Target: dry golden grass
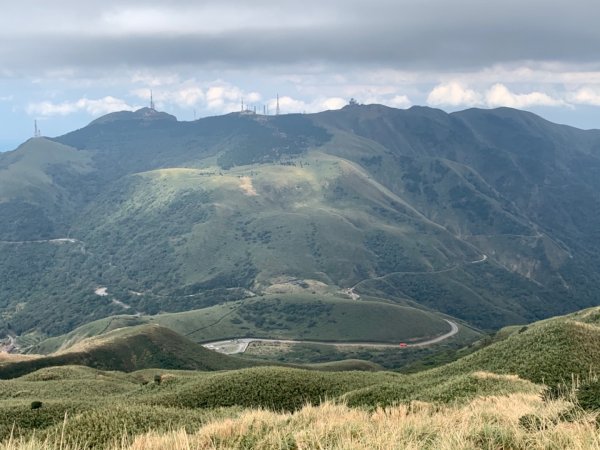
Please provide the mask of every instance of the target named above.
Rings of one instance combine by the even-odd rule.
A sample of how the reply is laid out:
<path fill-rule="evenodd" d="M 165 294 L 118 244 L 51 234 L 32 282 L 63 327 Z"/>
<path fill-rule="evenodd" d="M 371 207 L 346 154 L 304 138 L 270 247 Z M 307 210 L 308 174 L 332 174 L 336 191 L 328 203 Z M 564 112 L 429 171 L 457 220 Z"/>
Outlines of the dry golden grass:
<path fill-rule="evenodd" d="M 384 450 L 397 449 L 416 450 L 425 449 L 448 450 L 487 449 L 557 449 L 600 449 L 600 438 L 594 414 L 577 412 L 571 421 L 559 420 L 560 414 L 572 408 L 572 404 L 564 401 L 544 402 L 537 395 L 515 394 L 510 396 L 479 398 L 464 406 L 443 406 L 420 402 L 389 408 L 371 411 L 350 408 L 342 404 L 326 403 L 320 406 L 308 406 L 295 413 L 278 413 L 262 410 L 248 410 L 237 418 L 220 420 L 209 423 L 194 434 L 188 434 L 183 430 L 163 434 L 151 433 L 137 436 L 132 443 L 117 442 L 111 450 L 218 449 L 291 449 Z M 78 446 L 31 441 L 27 442 L 12 442 L 0 446 L 0 450 L 74 450 Z M 526 415 L 534 415 L 539 419 L 535 427 L 524 427 L 519 420 Z"/>
<path fill-rule="evenodd" d="M 163 435 L 149 434 L 137 437 L 130 450 L 155 449 L 228 449 L 249 448 L 272 449 L 292 448 L 303 449 L 382 449 L 426 449 L 447 450 L 472 449 L 600 449 L 600 440 L 594 416 L 581 412 L 575 422 L 556 422 L 556 417 L 572 405 L 565 402 L 543 403 L 537 396 L 520 394 L 506 397 L 494 397 L 478 399 L 463 407 L 443 407 L 422 403 L 377 410 L 372 412 L 329 403 L 316 407 L 310 406 L 292 414 L 280 414 L 267 411 L 249 411 L 236 419 L 229 419 L 211 423 L 203 427 L 197 434 L 191 435 L 178 431 Z M 519 424 L 519 419 L 528 413 L 540 417 L 542 426 L 530 431 Z"/>
<path fill-rule="evenodd" d="M 4 352 L 0 352 L 0 363 L 9 363 L 23 361 L 36 359 L 37 358 L 41 356 L 39 355 L 31 355 L 19 354 L 15 354 Z"/>

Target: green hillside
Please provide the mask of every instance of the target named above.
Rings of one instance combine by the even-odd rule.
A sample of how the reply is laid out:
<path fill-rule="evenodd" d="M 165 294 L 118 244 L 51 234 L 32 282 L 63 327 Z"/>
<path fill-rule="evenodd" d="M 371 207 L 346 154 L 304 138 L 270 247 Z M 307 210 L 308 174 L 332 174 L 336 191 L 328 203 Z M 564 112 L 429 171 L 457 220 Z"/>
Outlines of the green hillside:
<path fill-rule="evenodd" d="M 45 354 L 69 348 L 86 338 L 100 335 L 112 329 L 143 324 L 156 324 L 170 329 L 196 342 L 216 341 L 236 337 L 254 337 L 346 342 L 366 342 L 393 343 L 418 341 L 439 336 L 449 331 L 449 324 L 436 314 L 413 308 L 366 297 L 359 302 L 331 293 L 318 295 L 306 293 L 289 294 L 274 294 L 178 313 L 166 313 L 153 316 L 116 316 L 86 324 L 65 335 L 47 339 L 35 345 L 29 352 Z M 478 333 L 466 329 L 467 340 L 477 339 Z"/>
<path fill-rule="evenodd" d="M 597 307 L 580 313 L 552 319 L 522 327 L 516 327 L 508 337 L 443 368 L 437 369 L 440 373 L 451 374 L 473 370 L 483 370 L 499 373 L 514 374 L 538 383 L 556 384 L 562 382 L 570 382 L 573 376 L 583 379 L 600 372 L 600 311 Z"/>
<path fill-rule="evenodd" d="M 93 338 L 84 339 L 67 350 L 50 355 L 22 361 L 0 363 L 0 379 L 15 378 L 42 368 L 58 366 L 81 365 L 97 369 L 129 372 L 146 368 L 181 369 L 211 371 L 247 367 L 258 364 L 251 361 L 227 356 L 208 350 L 168 329 L 155 325 L 145 325 L 118 329 Z"/>
<path fill-rule="evenodd" d="M 15 151 L 0 155 L 0 285 L 0 336 L 15 336 L 23 348 L 46 337 L 62 335 L 84 324 L 114 315 L 150 316 L 206 309 L 254 297 L 290 292 L 311 295 L 317 301 L 323 293 L 345 292 L 366 306 L 370 297 L 452 316 L 481 329 L 494 330 L 509 324 L 529 322 L 595 305 L 600 282 L 598 237 L 600 133 L 555 125 L 529 113 L 503 108 L 489 111 L 471 110 L 449 114 L 429 108 L 394 109 L 377 105 L 355 106 L 313 115 L 265 116 L 239 113 L 187 122 L 150 109 L 110 114 L 81 129 L 52 140 L 32 139 Z M 298 338 L 299 327 L 275 320 L 261 331 Z M 368 335 L 355 326 L 358 335 L 337 333 L 340 339 L 355 340 Z M 387 325 L 373 327 L 385 339 L 396 339 L 396 334 L 385 337 Z M 342 324 L 341 309 L 329 318 Z M 320 334 L 335 340 L 336 331 Z"/>
<path fill-rule="evenodd" d="M 83 177 L 93 171 L 92 156 L 89 152 L 82 151 L 42 138 L 28 140 L 13 152 L 0 153 L 0 241 L 15 241 L 45 239 L 65 236 L 76 209 L 86 200 L 85 183 L 80 184 Z"/>
<path fill-rule="evenodd" d="M 307 405 L 339 403 L 357 413 L 365 411 L 387 417 L 396 410 L 388 409 L 384 412 L 376 407 L 404 405 L 399 413 L 404 421 L 427 410 L 430 421 L 434 412 L 454 408 L 481 409 L 486 418 L 495 410 L 507 408 L 514 417 L 515 428 L 524 427 L 529 432 L 572 427 L 584 420 L 595 428 L 596 414 L 587 415 L 579 409 L 578 398 L 582 407 L 592 410 L 599 405 L 595 378 L 575 386 L 574 395 L 552 400 L 541 382 L 548 385 L 571 380 L 571 376 L 586 376 L 598 370 L 597 340 L 600 321 L 600 308 L 593 308 L 569 315 L 502 330 L 490 344 L 452 363 L 427 371 L 409 375 L 390 372 L 327 372 L 284 367 L 259 367 L 219 371 L 189 371 L 154 368 L 130 373 L 110 372 L 79 366 L 48 367 L 10 380 L 0 380 L 0 440 L 36 436 L 41 439 L 60 436 L 67 441 L 84 439 L 91 446 L 107 445 L 117 436 L 132 436 L 150 431 L 161 432 L 183 428 L 192 435 L 204 424 L 226 418 L 234 420 L 247 412 L 242 408 L 263 408 L 263 417 L 268 411 L 305 413 Z M 83 341 L 68 351 L 73 353 L 77 347 L 101 346 L 103 341 L 115 345 L 122 338 L 137 333 L 159 332 L 168 336 L 169 345 L 173 345 L 173 335 L 161 328 L 144 326 L 119 329 L 89 341 Z M 188 350 L 170 348 L 184 358 L 193 344 L 187 343 Z M 524 402 L 540 404 L 533 410 L 517 406 Z M 223 360 L 212 359 L 209 364 L 221 364 L 227 357 L 216 355 Z M 38 409 L 32 409 L 31 402 L 42 402 Z M 344 363 L 336 368 L 356 366 Z"/>
<path fill-rule="evenodd" d="M 350 393 L 346 397 L 350 404 L 368 406 L 374 403 L 385 405 L 409 401 L 416 398 L 428 401 L 446 401 L 469 397 L 474 394 L 483 395 L 486 386 L 501 389 L 504 394 L 514 389 L 519 390 L 527 384 L 523 380 L 553 387 L 560 384 L 572 385 L 575 379 L 577 385 L 580 381 L 584 388 L 589 380 L 596 380 L 600 369 L 600 308 L 593 308 L 570 315 L 558 317 L 524 326 L 511 327 L 498 333 L 498 338 L 491 344 L 448 364 L 430 370 L 407 375 L 401 384 L 383 384 Z"/>

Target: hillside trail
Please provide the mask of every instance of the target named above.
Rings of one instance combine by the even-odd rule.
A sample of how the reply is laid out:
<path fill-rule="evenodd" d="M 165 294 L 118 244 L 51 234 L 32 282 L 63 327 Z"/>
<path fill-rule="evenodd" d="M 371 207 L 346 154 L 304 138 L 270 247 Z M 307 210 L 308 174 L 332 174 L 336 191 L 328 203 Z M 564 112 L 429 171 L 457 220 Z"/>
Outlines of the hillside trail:
<path fill-rule="evenodd" d="M 459 330 L 458 324 L 450 320 L 444 319 L 451 327 L 450 331 L 434 338 L 428 339 L 424 341 L 411 343 L 391 343 L 387 342 L 383 343 L 373 342 L 339 342 L 312 340 L 278 339 L 256 338 L 241 338 L 210 342 L 202 344 L 205 348 L 226 354 L 231 354 L 244 353 L 247 349 L 250 343 L 256 342 L 267 343 L 296 344 L 311 344 L 324 345 L 338 347 L 380 348 L 416 348 L 423 347 L 439 343 L 457 334 Z"/>
<path fill-rule="evenodd" d="M 453 271 L 459 268 L 468 265 L 481 264 L 488 260 L 488 256 L 482 253 L 480 259 L 465 262 L 461 264 L 455 264 L 448 268 L 431 271 L 405 271 L 393 272 L 377 277 L 363 279 L 350 288 L 345 289 L 345 292 L 354 300 L 360 299 L 360 294 L 356 293 L 355 290 L 360 284 L 370 281 L 384 280 L 390 276 L 399 275 L 421 275 L 425 274 L 429 275 L 445 273 Z"/>

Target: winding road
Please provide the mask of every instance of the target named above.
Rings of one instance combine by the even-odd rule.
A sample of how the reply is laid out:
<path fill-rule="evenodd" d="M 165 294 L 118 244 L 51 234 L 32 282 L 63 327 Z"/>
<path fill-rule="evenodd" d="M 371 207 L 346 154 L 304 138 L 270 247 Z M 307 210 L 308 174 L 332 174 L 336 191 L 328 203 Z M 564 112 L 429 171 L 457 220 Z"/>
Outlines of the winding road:
<path fill-rule="evenodd" d="M 56 244 L 65 243 L 83 243 L 77 239 L 69 238 L 56 238 L 54 239 L 38 240 L 16 241 L 0 241 L 0 244 L 6 244 L 8 245 L 13 244 L 17 245 L 18 244 L 41 243 L 58 243 Z"/>
<path fill-rule="evenodd" d="M 354 291 L 359 285 L 365 282 L 377 280 L 384 280 L 388 277 L 395 275 L 421 275 L 425 274 L 428 275 L 444 273 L 452 271 L 456 269 L 462 265 L 460 264 L 456 264 L 448 268 L 431 271 L 413 271 L 393 272 L 377 277 L 369 278 L 362 280 L 358 282 L 353 286 L 344 290 L 344 292 L 348 295 L 354 300 L 360 299 L 360 294 Z M 463 263 L 462 266 L 470 264 L 479 264 L 484 262 L 488 260 L 488 256 L 483 253 L 480 259 Z"/>
<path fill-rule="evenodd" d="M 244 353 L 247 349 L 249 344 L 255 342 L 271 343 L 294 344 L 314 344 L 341 347 L 380 348 L 415 348 L 429 346 L 443 341 L 453 336 L 458 333 L 459 329 L 458 325 L 452 321 L 444 319 L 451 327 L 450 331 L 438 337 L 415 343 L 404 343 L 400 344 L 369 342 L 340 342 L 309 340 L 278 339 L 256 338 L 242 338 L 218 341 L 210 342 L 202 344 L 205 348 L 226 354 L 231 354 Z"/>

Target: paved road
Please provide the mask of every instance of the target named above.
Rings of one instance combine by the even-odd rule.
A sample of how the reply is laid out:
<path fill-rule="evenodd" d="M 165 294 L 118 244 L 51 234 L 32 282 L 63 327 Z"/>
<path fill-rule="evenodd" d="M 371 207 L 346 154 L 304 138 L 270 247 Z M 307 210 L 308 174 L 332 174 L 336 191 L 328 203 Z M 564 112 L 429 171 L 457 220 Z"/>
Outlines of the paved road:
<path fill-rule="evenodd" d="M 5 244 L 17 244 L 40 243 L 82 243 L 79 240 L 70 238 L 57 238 L 55 239 L 39 240 L 17 241 L 0 241 L 0 243 Z"/>
<path fill-rule="evenodd" d="M 342 347 L 381 348 L 399 348 L 399 344 L 368 342 L 339 342 L 308 340 L 277 339 L 255 338 L 239 338 L 227 340 L 211 342 L 203 344 L 204 347 L 221 353 L 228 354 L 244 353 L 247 349 L 248 345 L 253 342 L 294 344 L 315 344 Z M 422 347 L 438 343 L 447 339 L 457 334 L 459 330 L 458 326 L 455 322 L 444 319 L 451 327 L 450 331 L 438 337 L 419 342 L 403 344 L 403 348 L 413 348 Z"/>

